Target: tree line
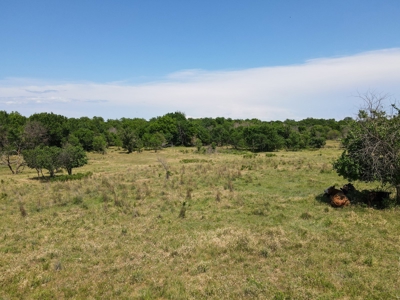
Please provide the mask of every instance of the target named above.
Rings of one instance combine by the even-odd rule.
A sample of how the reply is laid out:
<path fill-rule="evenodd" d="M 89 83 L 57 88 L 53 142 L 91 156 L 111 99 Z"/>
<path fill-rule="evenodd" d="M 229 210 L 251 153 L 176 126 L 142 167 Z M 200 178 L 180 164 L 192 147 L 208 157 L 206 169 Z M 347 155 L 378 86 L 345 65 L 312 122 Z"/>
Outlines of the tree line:
<path fill-rule="evenodd" d="M 123 148 L 129 153 L 136 151 L 151 150 L 157 151 L 163 147 L 174 146 L 195 146 L 199 149 L 205 146 L 215 147 L 230 146 L 239 150 L 249 150 L 254 152 L 284 149 L 291 151 L 295 151 L 308 148 L 319 148 L 324 146 L 327 139 L 338 139 L 346 134 L 347 125 L 351 118 L 346 118 L 342 121 L 309 118 L 299 121 L 292 120 L 278 121 L 262 121 L 257 119 L 205 118 L 194 119 L 188 118 L 181 112 L 168 113 L 164 115 L 147 120 L 140 118 L 126 118 L 105 120 L 101 117 L 94 117 L 68 118 L 64 116 L 52 113 L 38 113 L 26 117 L 17 112 L 0 111 L 0 147 L 2 163 L 7 165 L 13 173 L 17 173 L 21 166 L 27 165 L 36 169 L 39 175 L 40 169 L 47 169 L 51 175 L 59 167 L 63 167 L 71 174 L 72 168 L 84 164 L 88 160 L 81 154 L 85 151 L 96 151 L 104 154 L 107 148 L 114 146 Z M 56 164 L 49 164 L 50 158 L 41 162 L 36 157 L 51 157 L 50 152 L 54 154 Z M 67 164 L 65 156 L 75 163 Z"/>

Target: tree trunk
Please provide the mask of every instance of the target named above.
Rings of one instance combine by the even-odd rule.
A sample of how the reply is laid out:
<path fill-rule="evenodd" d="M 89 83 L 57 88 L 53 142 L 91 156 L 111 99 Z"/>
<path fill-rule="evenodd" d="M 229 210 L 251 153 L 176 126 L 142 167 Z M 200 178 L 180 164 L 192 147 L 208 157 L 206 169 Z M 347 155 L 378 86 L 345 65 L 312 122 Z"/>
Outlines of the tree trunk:
<path fill-rule="evenodd" d="M 400 184 L 396 185 L 396 201 L 399 206 L 400 204 Z"/>
<path fill-rule="evenodd" d="M 16 174 L 15 173 L 10 163 L 8 163 L 8 166 L 12 173 L 12 174 Z"/>

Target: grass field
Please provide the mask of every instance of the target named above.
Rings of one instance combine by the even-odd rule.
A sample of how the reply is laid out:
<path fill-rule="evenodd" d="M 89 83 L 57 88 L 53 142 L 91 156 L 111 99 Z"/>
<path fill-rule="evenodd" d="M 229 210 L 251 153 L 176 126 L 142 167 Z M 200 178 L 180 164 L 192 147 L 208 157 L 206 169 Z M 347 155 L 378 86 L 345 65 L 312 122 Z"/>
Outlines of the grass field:
<path fill-rule="evenodd" d="M 293 299 L 400 299 L 400 209 L 396 207 L 382 210 L 377 210 L 358 205 L 334 210 L 322 195 L 324 188 L 334 184 L 340 186 L 347 182 L 332 172 L 331 162 L 341 153 L 337 144 L 331 143 L 323 149 L 315 151 L 260 153 L 255 156 L 236 153 L 224 153 L 224 149 L 219 149 L 219 153 L 208 155 L 194 153 L 194 149 L 170 148 L 161 151 L 126 154 L 116 149 L 109 151 L 106 155 L 90 154 L 89 164 L 73 172 L 93 172 L 91 176 L 80 180 L 63 182 L 44 182 L 36 180 L 36 171 L 27 169 L 19 175 L 12 175 L 6 167 L 0 167 L 0 299 Z M 377 187 L 356 182 L 355 187 L 360 189 Z M 160 160 L 167 163 L 171 177 L 166 180 L 166 171 Z"/>

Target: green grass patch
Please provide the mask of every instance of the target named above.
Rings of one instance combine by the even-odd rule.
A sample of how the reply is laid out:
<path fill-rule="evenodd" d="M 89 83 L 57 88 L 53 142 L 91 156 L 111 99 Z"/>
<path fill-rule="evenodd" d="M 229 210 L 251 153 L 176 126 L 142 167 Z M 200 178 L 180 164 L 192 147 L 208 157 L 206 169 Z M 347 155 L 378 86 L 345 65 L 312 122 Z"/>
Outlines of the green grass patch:
<path fill-rule="evenodd" d="M 201 159 L 193 158 L 191 159 L 184 159 L 180 160 L 180 162 L 185 164 L 190 163 L 210 163 L 213 161 L 211 160 Z"/>
<path fill-rule="evenodd" d="M 93 175 L 93 173 L 89 171 L 90 172 L 82 173 L 78 173 L 70 175 L 61 175 L 53 177 L 51 177 L 48 179 L 52 182 L 57 182 L 57 181 L 61 182 L 77 180 L 81 180 L 81 179 L 89 177 Z"/>

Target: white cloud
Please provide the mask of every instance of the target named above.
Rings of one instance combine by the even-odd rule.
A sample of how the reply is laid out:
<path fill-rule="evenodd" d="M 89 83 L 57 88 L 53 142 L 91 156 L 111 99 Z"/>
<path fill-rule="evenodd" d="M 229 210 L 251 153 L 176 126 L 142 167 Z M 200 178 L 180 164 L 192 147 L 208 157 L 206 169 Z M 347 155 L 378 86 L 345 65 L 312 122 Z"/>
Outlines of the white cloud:
<path fill-rule="evenodd" d="M 0 81 L 0 102 L 5 110 L 15 110 L 27 115 L 37 112 L 50 111 L 72 117 L 97 115 L 105 118 L 138 117 L 148 118 L 180 110 L 193 117 L 214 117 L 221 116 L 235 118 L 258 118 L 264 120 L 283 120 L 287 118 L 300 119 L 308 117 L 325 118 L 341 118 L 354 115 L 361 102 L 353 95 L 371 90 L 388 93 L 395 96 L 400 94 L 400 48 L 361 53 L 357 55 L 343 57 L 314 59 L 298 65 L 267 67 L 228 71 L 183 70 L 167 75 L 163 81 L 134 85 L 124 83 L 64 82 L 49 82 L 38 80 L 11 78 Z"/>

